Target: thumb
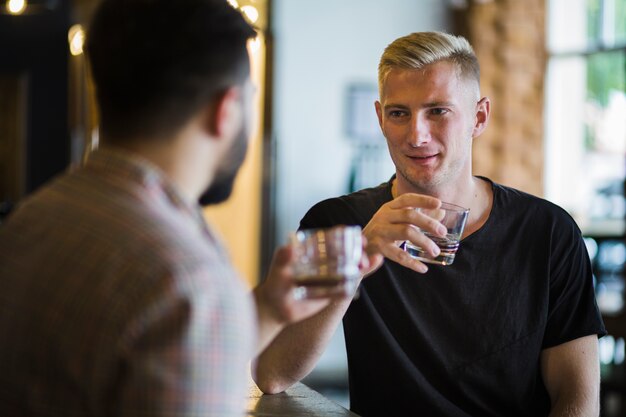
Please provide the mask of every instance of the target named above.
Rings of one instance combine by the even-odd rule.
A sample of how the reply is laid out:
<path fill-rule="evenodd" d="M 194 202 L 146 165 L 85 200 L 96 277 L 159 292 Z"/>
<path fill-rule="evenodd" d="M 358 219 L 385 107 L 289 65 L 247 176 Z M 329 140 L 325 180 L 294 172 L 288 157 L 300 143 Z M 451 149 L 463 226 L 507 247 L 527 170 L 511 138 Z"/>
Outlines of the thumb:
<path fill-rule="evenodd" d="M 274 254 L 272 262 L 272 269 L 281 269 L 287 266 L 291 263 L 293 256 L 293 249 L 289 246 L 282 246 L 277 249 Z"/>
<path fill-rule="evenodd" d="M 361 273 L 364 278 L 370 275 L 379 269 L 382 265 L 384 260 L 384 256 L 379 253 L 375 253 L 364 258 L 364 261 L 359 265 Z"/>
<path fill-rule="evenodd" d="M 287 270 L 291 265 L 294 256 L 293 249 L 289 246 L 282 246 L 277 249 L 274 253 L 272 261 L 267 278 L 282 281 L 284 280 L 284 277 L 289 275 Z"/>

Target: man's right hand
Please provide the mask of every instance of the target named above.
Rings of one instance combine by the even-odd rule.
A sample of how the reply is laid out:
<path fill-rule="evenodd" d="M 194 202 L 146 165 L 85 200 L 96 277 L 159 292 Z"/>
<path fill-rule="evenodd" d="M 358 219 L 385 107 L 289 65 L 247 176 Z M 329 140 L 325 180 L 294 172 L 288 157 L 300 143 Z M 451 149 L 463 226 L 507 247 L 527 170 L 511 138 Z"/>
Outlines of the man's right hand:
<path fill-rule="evenodd" d="M 374 215 L 362 231 L 368 242 L 367 249 L 368 254 L 380 253 L 387 258 L 415 271 L 424 274 L 428 269 L 424 263 L 413 258 L 400 247 L 401 243 L 407 240 L 424 249 L 434 256 L 438 255 L 440 251 L 438 247 L 431 239 L 424 235 L 423 230 L 442 237 L 446 237 L 446 229 L 438 220 L 423 213 L 418 209 L 438 209 L 442 202 L 437 198 L 425 195 L 410 193 L 406 193 L 383 205 Z M 366 273 L 370 274 L 376 270 L 372 269 Z"/>

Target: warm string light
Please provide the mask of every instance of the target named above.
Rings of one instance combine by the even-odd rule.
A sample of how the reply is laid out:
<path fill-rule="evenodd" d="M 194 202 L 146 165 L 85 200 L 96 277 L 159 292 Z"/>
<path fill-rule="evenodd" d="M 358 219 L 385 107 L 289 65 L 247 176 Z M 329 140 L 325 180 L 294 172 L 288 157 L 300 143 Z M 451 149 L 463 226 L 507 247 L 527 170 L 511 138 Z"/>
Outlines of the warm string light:
<path fill-rule="evenodd" d="M 7 0 L 6 5 L 6 7 L 9 13 L 17 15 L 23 13 L 27 6 L 27 4 L 26 0 Z"/>
<path fill-rule="evenodd" d="M 257 8 L 251 5 L 239 6 L 238 0 L 226 0 L 234 9 L 238 9 L 251 24 L 255 24 L 259 17 L 259 13 Z"/>
<path fill-rule="evenodd" d="M 259 36 L 256 37 L 248 41 L 248 48 L 251 54 L 255 54 L 260 50 L 261 46 L 261 41 Z"/>
<path fill-rule="evenodd" d="M 83 54 L 83 49 L 85 37 L 85 33 L 81 25 L 77 24 L 72 26 L 69 30 L 68 35 L 68 40 L 69 44 L 70 52 L 73 56 L 77 56 Z"/>
<path fill-rule="evenodd" d="M 258 10 L 253 6 L 249 5 L 245 5 L 247 6 L 242 6 L 240 9 L 248 20 L 249 20 L 249 22 L 253 24 L 258 20 L 259 14 Z"/>

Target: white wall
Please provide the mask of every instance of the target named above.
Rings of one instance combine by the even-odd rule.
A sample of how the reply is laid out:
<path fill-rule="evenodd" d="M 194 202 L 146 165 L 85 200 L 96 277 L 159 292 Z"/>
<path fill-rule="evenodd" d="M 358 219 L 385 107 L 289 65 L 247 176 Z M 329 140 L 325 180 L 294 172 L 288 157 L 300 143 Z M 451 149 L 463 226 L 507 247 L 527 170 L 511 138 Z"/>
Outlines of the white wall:
<path fill-rule="evenodd" d="M 288 232 L 297 228 L 300 219 L 313 204 L 323 199 L 346 193 L 352 148 L 344 133 L 345 103 L 346 88 L 350 83 L 361 82 L 376 85 L 378 61 L 385 47 L 396 38 L 416 31 L 435 30 L 450 30 L 447 11 L 449 1 L 439 0 L 274 0 L 273 19 L 275 46 L 274 77 L 274 133 L 277 143 L 277 242 L 284 243 Z M 346 366 L 341 337 L 336 337 L 319 366 L 332 368 Z M 387 166 L 377 183 L 387 180 L 394 171 L 385 148 Z M 373 102 L 371 108 L 372 117 L 376 117 Z"/>
<path fill-rule="evenodd" d="M 274 132 L 277 143 L 277 243 L 285 242 L 288 231 L 297 228 L 300 219 L 312 204 L 322 199 L 343 194 L 347 191 L 348 173 L 351 155 L 350 143 L 344 135 L 345 97 L 347 85 L 356 81 L 376 85 L 378 61 L 384 48 L 396 38 L 415 31 L 448 29 L 447 1 L 439 0 L 274 0 L 273 20 L 275 41 L 274 84 Z M 385 180 L 394 172 L 389 161 L 389 170 L 380 181 Z M 371 116 L 375 117 L 374 103 Z"/>

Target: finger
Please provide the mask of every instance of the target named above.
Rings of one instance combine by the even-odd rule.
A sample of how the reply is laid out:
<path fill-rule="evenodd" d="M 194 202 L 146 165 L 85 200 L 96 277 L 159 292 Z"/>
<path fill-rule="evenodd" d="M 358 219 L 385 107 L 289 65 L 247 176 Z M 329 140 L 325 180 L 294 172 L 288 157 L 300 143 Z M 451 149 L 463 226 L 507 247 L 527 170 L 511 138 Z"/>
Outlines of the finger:
<path fill-rule="evenodd" d="M 370 249 L 368 244 L 368 253 L 371 254 L 378 252 L 383 254 L 384 256 L 389 257 L 388 251 L 397 248 L 396 241 L 410 241 L 420 247 L 433 256 L 438 256 L 440 252 L 439 247 L 416 226 L 408 223 L 402 224 L 394 224 L 379 228 L 376 236 L 370 238 L 372 248 Z"/>
<path fill-rule="evenodd" d="M 274 254 L 273 261 L 278 265 L 282 265 L 290 263 L 292 259 L 293 255 L 293 248 L 288 245 L 277 248 Z"/>
<path fill-rule="evenodd" d="M 365 255 L 361 260 L 359 264 L 359 271 L 362 277 L 365 277 L 372 274 L 374 272 L 379 269 L 382 264 L 384 260 L 384 257 L 382 253 L 375 253 L 371 255 Z"/>
<path fill-rule="evenodd" d="M 423 231 L 425 231 L 438 236 L 445 237 L 447 233 L 447 229 L 439 220 L 443 218 L 444 211 L 438 209 L 432 210 L 427 210 L 406 209 L 402 210 L 398 210 L 395 217 L 398 223 L 407 223 L 416 226 Z"/>
<path fill-rule="evenodd" d="M 420 247 L 423 251 L 427 252 L 431 257 L 436 257 L 440 254 L 441 250 L 437 244 L 428 236 L 421 232 L 410 233 L 411 238 L 405 239 L 409 241 L 414 245 Z M 396 247 L 394 244 L 394 248 Z"/>
<path fill-rule="evenodd" d="M 441 222 L 444 218 L 446 214 L 445 210 L 444 210 L 440 208 L 438 209 L 430 210 L 430 212 L 429 213 L 425 213 L 427 214 L 434 219 L 439 222 Z"/>
<path fill-rule="evenodd" d="M 369 276 L 370 275 L 377 271 L 382 265 L 384 261 L 384 257 L 382 254 L 378 253 L 369 257 L 369 268 L 366 270 L 362 271 L 363 277 Z"/>
<path fill-rule="evenodd" d="M 389 248 L 388 253 L 386 257 L 393 261 L 414 271 L 420 273 L 426 273 L 428 269 L 427 265 L 420 261 L 412 257 L 406 252 L 398 247 Z"/>
<path fill-rule="evenodd" d="M 432 234 L 443 237 L 446 237 L 447 229 L 439 222 L 445 214 L 444 210 L 436 209 L 415 208 L 407 207 L 400 207 L 402 208 L 392 209 L 388 208 L 383 211 L 379 211 L 372 220 L 372 225 L 379 225 L 383 226 L 389 224 L 399 224 L 408 223 L 416 226 Z M 370 236 L 372 232 L 371 227 L 366 227 Z"/>
<path fill-rule="evenodd" d="M 377 253 L 369 257 L 370 268 L 374 268 L 376 269 L 381 266 L 384 260 L 384 256 L 381 254 Z"/>
<path fill-rule="evenodd" d="M 273 283 L 272 286 L 276 287 L 277 283 L 281 287 L 288 287 L 294 285 L 291 269 L 292 263 L 294 256 L 293 248 L 289 246 L 281 246 L 274 253 L 270 267 L 265 282 L 265 284 Z"/>
<path fill-rule="evenodd" d="M 293 259 L 293 248 L 287 245 L 288 246 L 281 246 L 275 251 L 273 256 L 271 265 L 270 270 L 277 271 L 282 269 L 290 265 Z"/>
<path fill-rule="evenodd" d="M 418 208 L 435 209 L 441 207 L 441 200 L 431 196 L 421 194 L 411 193 L 406 193 L 399 196 L 393 200 L 387 203 L 388 207 L 393 209 L 406 208 Z"/>

